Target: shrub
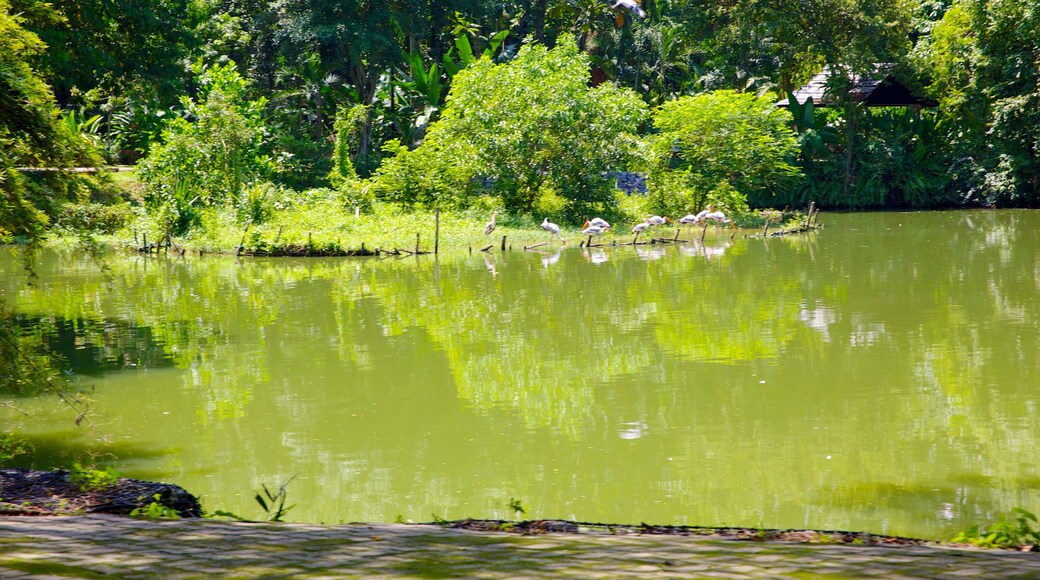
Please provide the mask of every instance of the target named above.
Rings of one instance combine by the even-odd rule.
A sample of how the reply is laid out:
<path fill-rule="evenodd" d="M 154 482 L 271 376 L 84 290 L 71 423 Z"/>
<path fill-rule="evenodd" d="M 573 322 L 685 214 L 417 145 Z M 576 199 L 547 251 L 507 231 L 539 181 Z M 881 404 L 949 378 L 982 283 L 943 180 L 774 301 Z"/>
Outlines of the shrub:
<path fill-rule="evenodd" d="M 264 99 L 248 100 L 246 93 L 249 83 L 238 74 L 235 64 L 199 68 L 198 76 L 202 89 L 197 100 L 182 98 L 187 118 L 179 117 L 168 122 L 163 132 L 163 143 L 153 147 L 147 158 L 140 165 L 140 175 L 146 186 L 146 202 L 151 206 L 160 208 L 173 234 L 182 234 L 199 223 L 198 209 L 232 201 L 242 205 L 243 190 L 267 177 L 273 170 L 273 161 L 267 153 L 268 130 L 263 119 Z"/>
<path fill-rule="evenodd" d="M 650 197 L 656 211 L 675 213 L 704 208 L 711 193 L 732 200 L 731 204 L 742 205 L 731 197 L 734 191 L 760 204 L 768 204 L 775 190 L 784 188 L 800 178 L 800 171 L 791 163 L 798 149 L 794 133 L 789 126 L 788 113 L 776 107 L 770 99 L 727 89 L 701 95 L 681 98 L 664 104 L 654 113 L 654 126 L 660 132 L 649 139 L 651 166 L 649 174 Z"/>
<path fill-rule="evenodd" d="M 395 143 L 383 150 L 396 155 L 385 162 L 376 175 L 377 190 L 384 198 L 417 203 L 445 202 L 464 205 L 475 195 L 486 192 L 502 199 L 507 212 L 530 213 L 541 195 L 551 192 L 566 200 L 565 214 L 579 215 L 592 209 L 612 208 L 616 203 L 613 184 L 603 173 L 628 166 L 638 148 L 637 129 L 647 116 L 646 106 L 636 93 L 607 84 L 589 88 L 590 57 L 579 52 L 574 42 L 563 38 L 553 50 L 534 44 L 523 47 L 511 62 L 496 65 L 485 57 L 455 75 L 441 118 L 430 125 L 423 144 L 412 152 Z"/>

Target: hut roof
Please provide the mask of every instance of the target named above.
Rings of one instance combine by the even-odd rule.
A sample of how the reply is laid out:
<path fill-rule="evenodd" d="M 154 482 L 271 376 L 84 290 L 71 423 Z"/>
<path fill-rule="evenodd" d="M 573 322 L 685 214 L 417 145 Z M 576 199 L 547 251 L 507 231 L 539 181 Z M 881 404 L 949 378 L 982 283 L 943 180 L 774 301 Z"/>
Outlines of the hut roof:
<path fill-rule="evenodd" d="M 888 64 L 877 64 L 875 68 L 875 72 L 869 75 L 851 75 L 850 93 L 853 101 L 862 102 L 869 106 L 919 106 L 934 107 L 938 103 L 914 95 L 911 90 L 897 80 L 891 72 L 894 67 Z M 825 107 L 834 105 L 837 101 L 826 90 L 831 74 L 831 67 L 825 67 L 821 72 L 813 77 L 805 86 L 793 93 L 799 103 L 803 103 L 811 97 L 815 106 Z M 784 107 L 789 106 L 788 98 L 777 102 L 777 106 Z"/>

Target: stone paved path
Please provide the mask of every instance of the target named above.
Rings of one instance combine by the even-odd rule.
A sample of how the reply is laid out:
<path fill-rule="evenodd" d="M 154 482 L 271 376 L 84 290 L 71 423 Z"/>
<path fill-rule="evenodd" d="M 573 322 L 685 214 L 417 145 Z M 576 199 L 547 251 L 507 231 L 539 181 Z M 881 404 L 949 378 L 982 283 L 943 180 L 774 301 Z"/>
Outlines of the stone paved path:
<path fill-rule="evenodd" d="M 0 517 L 0 577 L 4 580 L 74 578 L 374 578 L 898 578 L 1040 578 L 1040 554 L 929 547 L 881 547 L 736 541 L 708 537 L 577 535 L 554 534 L 531 536 L 463 531 L 427 525 L 361 524 L 330 526 L 291 524 L 255 524 L 192 520 L 144 521 L 120 517 L 95 515 L 71 517 Z"/>

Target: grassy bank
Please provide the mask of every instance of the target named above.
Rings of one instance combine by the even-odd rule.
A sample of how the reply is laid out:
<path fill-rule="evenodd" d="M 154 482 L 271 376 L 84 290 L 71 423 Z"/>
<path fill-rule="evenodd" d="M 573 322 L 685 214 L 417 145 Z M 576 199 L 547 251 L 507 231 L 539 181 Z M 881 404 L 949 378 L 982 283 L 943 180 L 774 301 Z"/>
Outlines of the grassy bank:
<path fill-rule="evenodd" d="M 363 211 L 343 204 L 332 190 L 310 190 L 302 193 L 286 190 L 268 194 L 240 205 L 203 208 L 196 211 L 195 225 L 184 234 L 171 237 L 174 247 L 185 251 L 215 253 L 240 253 L 252 255 L 348 255 L 363 250 L 433 252 L 436 236 L 440 250 L 464 249 L 477 250 L 490 246 L 499 247 L 503 237 L 513 247 L 543 243 L 559 245 L 561 239 L 539 227 L 545 217 L 556 223 L 556 216 L 530 214 L 518 216 L 504 214 L 492 200 L 483 200 L 471 208 L 440 211 L 439 216 L 435 210 L 377 202 Z M 133 250 L 164 243 L 167 227 L 155 213 L 146 210 L 140 198 L 142 189 L 132 172 L 120 172 L 116 183 L 131 202 L 127 207 L 125 226 L 99 238 L 107 244 Z M 631 227 L 645 219 L 644 197 L 619 195 L 616 211 L 604 217 L 616 226 L 596 239 L 596 243 L 631 242 Z M 739 227 L 758 231 L 769 217 L 778 228 L 778 220 L 797 219 L 796 213 L 781 215 L 777 212 L 757 212 L 735 218 Z M 559 222 L 562 237 L 574 246 L 584 239 L 579 225 Z M 678 225 L 670 224 L 644 233 L 640 239 L 645 240 L 651 235 L 672 238 Z M 496 229 L 486 236 L 484 230 L 493 213 L 496 217 Z"/>

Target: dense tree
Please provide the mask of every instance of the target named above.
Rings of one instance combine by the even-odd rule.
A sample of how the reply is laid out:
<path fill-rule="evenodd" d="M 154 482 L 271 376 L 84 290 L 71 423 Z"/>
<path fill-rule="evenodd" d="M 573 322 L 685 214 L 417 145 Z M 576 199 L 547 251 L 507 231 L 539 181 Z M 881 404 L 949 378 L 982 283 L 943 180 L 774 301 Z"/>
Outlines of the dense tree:
<path fill-rule="evenodd" d="M 258 185 L 273 169 L 268 145 L 269 137 L 263 118 L 264 100 L 250 100 L 247 93 L 248 81 L 240 76 L 234 63 L 203 68 L 199 72 L 200 93 L 198 99 L 184 99 L 184 106 L 190 119 L 179 117 L 170 121 L 163 132 L 163 142 L 155 146 L 141 165 L 142 178 L 147 185 L 147 201 L 159 210 L 160 220 L 170 233 L 183 234 L 200 219 L 200 208 L 231 202 L 248 212 L 251 200 L 246 188 Z"/>
<path fill-rule="evenodd" d="M 486 178 L 488 191 L 501 198 L 508 210 L 523 213 L 530 212 L 540 200 L 553 197 L 562 201 L 562 211 L 574 217 L 595 209 L 609 209 L 613 204 L 613 185 L 603 173 L 626 165 L 637 148 L 636 132 L 647 113 L 645 105 L 636 93 L 607 84 L 589 88 L 589 59 L 569 40 L 564 40 L 551 50 L 539 45 L 524 46 L 512 62 L 497 65 L 485 58 L 455 76 L 441 120 L 432 126 L 422 147 L 390 161 L 377 178 L 391 180 L 417 158 L 437 159 L 431 167 L 454 167 L 457 174 Z M 455 193 L 444 191 L 427 194 L 433 199 Z"/>
<path fill-rule="evenodd" d="M 46 49 L 38 37 L 23 26 L 24 17 L 13 13 L 8 0 L 0 0 L 0 196 L 0 240 L 9 241 L 12 234 L 33 239 L 40 237 L 62 203 L 77 194 L 79 184 L 75 178 L 54 171 L 40 181 L 31 182 L 17 167 L 37 167 L 60 168 L 81 164 L 96 165 L 99 160 L 92 148 L 59 117 L 50 88 L 30 65 L 33 58 Z M 61 19 L 42 5 L 37 10 L 46 12 L 49 18 Z"/>
<path fill-rule="evenodd" d="M 149 89 L 171 101 L 182 88 L 185 52 L 188 47 L 192 28 L 188 0 L 160 0 L 148 2 L 137 0 L 56 0 L 45 5 L 37 0 L 14 0 L 15 6 L 30 15 L 26 27 L 38 34 L 50 48 L 36 57 L 40 72 L 52 87 L 60 104 L 65 105 L 78 94 L 99 88 L 111 93 L 125 93 L 136 83 L 147 83 Z M 37 17 L 41 6 L 50 6 L 61 18 Z"/>
<path fill-rule="evenodd" d="M 1008 2 L 997 0 L 965 0 L 952 4 L 915 50 L 916 61 L 931 79 L 929 90 L 938 100 L 945 130 L 942 149 L 950 159 L 949 189 L 961 202 L 1010 205 L 1035 205 L 1040 199 L 1040 110 L 1040 7 L 1037 2 Z"/>
<path fill-rule="evenodd" d="M 853 73 L 870 72 L 875 63 L 895 61 L 909 49 L 909 5 L 903 0 L 807 0 L 795 3 L 775 3 L 756 0 L 735 0 L 721 3 L 712 2 L 710 11 L 715 36 L 713 64 L 725 83 L 740 85 L 757 78 L 776 84 L 782 94 L 795 88 L 824 64 Z"/>
<path fill-rule="evenodd" d="M 1037 154 L 1037 12 L 1036 0 L 807 0 L 783 4 L 749 0 L 644 0 L 645 17 L 601 0 L 395 0 L 390 2 L 315 0 L 59 0 L 51 6 L 38 0 L 6 0 L 8 19 L 42 38 L 6 53 L 37 70 L 36 77 L 54 88 L 61 106 L 74 109 L 60 133 L 92 132 L 111 160 L 133 161 L 157 142 L 168 117 L 192 115 L 178 99 L 184 95 L 196 102 L 207 91 L 191 76 L 189 64 L 209 67 L 235 62 L 249 83 L 247 101 L 266 100 L 265 124 L 280 155 L 271 179 L 294 189 L 326 185 L 332 164 L 336 113 L 361 104 L 366 115 L 348 149 L 335 153 L 341 163 L 345 152 L 360 178 L 371 175 L 386 153 L 424 149 L 384 170 L 383 185 L 393 182 L 388 175 L 407 166 L 405 192 L 387 193 L 390 198 L 419 200 L 435 172 L 462 193 L 479 189 L 463 177 L 476 171 L 486 174 L 511 208 L 528 208 L 556 184 L 518 169 L 500 174 L 486 166 L 460 171 L 457 151 L 434 155 L 450 123 L 431 134 L 458 69 L 487 48 L 498 65 L 515 58 L 523 41 L 547 47 L 573 40 L 594 85 L 605 81 L 631 88 L 652 106 L 721 88 L 782 98 L 827 64 L 835 74 L 833 94 L 840 99 L 850 79 L 880 63 L 894 63 L 901 80 L 915 87 L 914 69 L 923 74 L 940 106 L 940 116 L 870 112 L 846 100 L 838 113 L 818 114 L 820 127 L 799 133 L 803 168 L 816 184 L 777 192 L 790 201 L 827 194 L 830 204 L 857 206 L 968 203 L 1035 205 L 1040 182 Z M 572 198 L 604 199 L 597 177 L 587 177 Z M 68 149 L 69 139 L 36 131 L 35 137 Z M 42 158 L 49 153 L 22 140 L 22 150 Z M 931 165 L 949 163 L 945 179 Z M 624 169 L 621 157 L 614 157 L 611 169 Z M 460 103 L 469 97 L 455 90 L 452 98 Z M 929 166 L 916 172 L 917 159 Z M 841 175 L 835 195 L 833 177 Z"/>
<path fill-rule="evenodd" d="M 654 210 L 670 213 L 696 211 L 711 203 L 736 211 L 743 209 L 745 195 L 758 205 L 770 205 L 775 191 L 787 189 L 796 182 L 800 171 L 792 164 L 797 148 L 794 133 L 789 126 L 787 112 L 777 108 L 771 99 L 727 90 L 691 97 L 684 97 L 665 103 L 654 113 L 654 126 L 660 132 L 651 139 L 652 162 L 650 176 L 650 199 Z"/>

